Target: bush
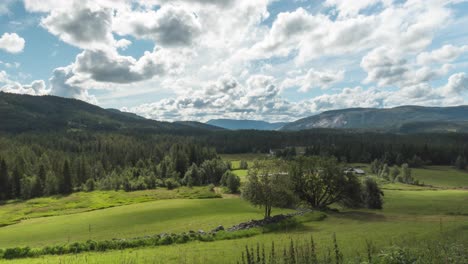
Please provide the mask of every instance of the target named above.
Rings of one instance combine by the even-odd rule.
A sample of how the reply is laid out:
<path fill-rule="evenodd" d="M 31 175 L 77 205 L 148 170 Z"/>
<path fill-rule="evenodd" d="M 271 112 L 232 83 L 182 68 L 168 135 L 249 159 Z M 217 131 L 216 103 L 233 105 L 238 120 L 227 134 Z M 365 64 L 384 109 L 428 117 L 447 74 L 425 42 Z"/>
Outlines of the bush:
<path fill-rule="evenodd" d="M 159 244 L 162 245 L 169 245 L 173 243 L 174 243 L 174 241 L 172 237 L 173 236 L 167 235 L 165 236 L 164 236 L 159 240 Z"/>
<path fill-rule="evenodd" d="M 14 248 L 9 248 L 4 251 L 3 256 L 4 259 L 9 259 L 24 258 L 29 257 L 33 254 L 31 254 L 31 249 L 28 247 L 20 248 L 22 247 L 18 247 Z"/>
<path fill-rule="evenodd" d="M 213 184 L 209 184 L 208 186 L 208 190 L 211 192 L 214 192 L 215 191 L 215 187 L 217 187 Z"/>
<path fill-rule="evenodd" d="M 375 180 L 369 177 L 368 176 L 364 182 L 364 184 L 362 197 L 364 205 L 364 206 L 369 209 L 382 209 L 383 202 L 383 198 L 382 197 L 384 194 L 382 190 L 379 187 Z"/>
<path fill-rule="evenodd" d="M 92 179 L 88 179 L 85 184 L 85 191 L 90 192 L 94 191 L 95 189 L 95 181 Z"/>
<path fill-rule="evenodd" d="M 247 170 L 248 168 L 248 164 L 245 160 L 241 160 L 240 163 L 240 164 L 239 168 L 243 170 Z"/>
<path fill-rule="evenodd" d="M 221 179 L 221 185 L 222 185 L 228 188 L 230 193 L 236 193 L 239 191 L 240 183 L 240 178 L 236 175 L 234 174 L 230 171 L 226 171 Z"/>
<path fill-rule="evenodd" d="M 170 190 L 180 187 L 180 186 L 179 182 L 172 178 L 169 178 L 164 181 L 166 182 L 164 182 L 167 189 Z"/>

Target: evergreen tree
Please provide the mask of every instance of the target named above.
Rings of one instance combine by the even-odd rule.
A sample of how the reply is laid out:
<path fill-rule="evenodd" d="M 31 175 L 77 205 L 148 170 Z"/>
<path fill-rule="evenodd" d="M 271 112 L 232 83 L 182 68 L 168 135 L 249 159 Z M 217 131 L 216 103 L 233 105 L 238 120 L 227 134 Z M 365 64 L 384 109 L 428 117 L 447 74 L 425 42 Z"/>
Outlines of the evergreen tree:
<path fill-rule="evenodd" d="M 402 153 L 398 153 L 395 159 L 395 161 L 396 165 L 401 166 L 403 163 L 404 162 L 403 157 L 401 154 Z"/>
<path fill-rule="evenodd" d="M 61 194 L 70 194 L 72 191 L 72 179 L 71 175 L 70 166 L 68 160 L 65 160 L 63 167 L 62 174 L 62 180 L 60 188 L 60 190 L 59 190 Z"/>
<path fill-rule="evenodd" d="M 455 165 L 456 168 L 461 170 L 465 170 L 467 165 L 467 163 L 466 158 L 460 155 L 459 155 L 456 160 Z"/>
<path fill-rule="evenodd" d="M 41 187 L 42 190 L 44 188 L 44 184 L 46 180 L 46 171 L 44 165 L 41 164 L 39 168 L 38 176 L 38 180 L 39 184 Z"/>
<path fill-rule="evenodd" d="M 21 196 L 21 177 L 18 169 L 15 166 L 15 170 L 14 168 L 11 178 L 11 188 L 12 198 L 20 198 Z"/>
<path fill-rule="evenodd" d="M 51 171 L 49 171 L 46 176 L 46 179 L 44 183 L 44 189 L 43 191 L 44 195 L 54 195 L 58 193 L 58 181 L 56 175 Z"/>
<path fill-rule="evenodd" d="M 184 184 L 189 187 L 196 186 L 200 185 L 200 170 L 196 164 L 194 162 L 188 169 L 184 176 L 183 181 L 182 179 L 183 184 Z"/>
<path fill-rule="evenodd" d="M 0 162 L 0 200 L 5 200 L 9 198 L 10 198 L 11 188 L 10 190 L 9 182 L 8 169 L 5 160 L 2 159 Z"/>

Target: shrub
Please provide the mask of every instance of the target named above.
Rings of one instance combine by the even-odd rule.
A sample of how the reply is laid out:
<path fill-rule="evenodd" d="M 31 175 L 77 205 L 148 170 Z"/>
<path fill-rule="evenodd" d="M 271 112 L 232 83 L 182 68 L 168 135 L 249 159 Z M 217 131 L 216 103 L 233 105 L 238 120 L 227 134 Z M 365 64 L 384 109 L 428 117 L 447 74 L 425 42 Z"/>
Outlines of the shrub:
<path fill-rule="evenodd" d="M 164 182 L 167 189 L 170 190 L 180 187 L 180 184 L 176 180 L 172 178 L 169 178 L 164 181 L 166 182 Z"/>
<path fill-rule="evenodd" d="M 362 193 L 364 206 L 369 209 L 382 209 L 383 201 L 382 197 L 384 194 L 382 190 L 380 189 L 375 180 L 369 177 L 368 176 L 364 182 L 363 195 Z"/>
<path fill-rule="evenodd" d="M 85 184 L 85 191 L 90 192 L 94 191 L 95 189 L 95 181 L 92 179 L 88 179 Z"/>
<path fill-rule="evenodd" d="M 230 171 L 226 171 L 223 175 L 220 182 L 223 186 L 227 187 L 230 193 L 236 193 L 239 191 L 240 183 L 240 178 L 236 175 L 234 174 Z"/>
<path fill-rule="evenodd" d="M 162 245 L 169 245 L 173 243 L 174 243 L 174 241 L 172 237 L 173 236 L 167 235 L 165 236 L 164 236 L 159 240 L 159 244 Z"/>
<path fill-rule="evenodd" d="M 241 160 L 240 162 L 240 166 L 239 168 L 243 170 L 247 170 L 248 168 L 248 164 L 245 160 Z"/>
<path fill-rule="evenodd" d="M 21 258 L 30 257 L 31 255 L 31 250 L 29 247 L 25 247 L 21 248 L 22 247 L 18 247 L 14 248 L 9 248 L 4 251 L 3 256 L 4 259 L 10 259 Z"/>

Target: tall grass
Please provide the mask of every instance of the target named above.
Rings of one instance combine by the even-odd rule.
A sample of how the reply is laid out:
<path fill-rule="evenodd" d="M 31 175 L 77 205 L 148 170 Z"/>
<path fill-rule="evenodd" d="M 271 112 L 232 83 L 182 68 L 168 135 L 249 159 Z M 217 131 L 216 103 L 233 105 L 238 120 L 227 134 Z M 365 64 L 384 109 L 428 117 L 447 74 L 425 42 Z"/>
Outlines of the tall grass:
<path fill-rule="evenodd" d="M 333 236 L 333 246 L 322 252 L 317 252 L 317 248 L 312 235 L 309 240 L 299 241 L 294 241 L 291 239 L 289 244 L 284 245 L 279 249 L 273 241 L 271 245 L 267 250 L 264 244 L 257 243 L 256 247 L 250 246 L 246 246 L 240 257 L 237 261 L 237 264 L 343 264 L 345 263 L 368 264 L 464 264 L 468 263 L 468 249 L 465 244 L 456 242 L 447 237 L 442 237 L 438 240 L 429 241 L 412 248 L 399 246 L 395 245 L 385 248 L 378 252 L 371 241 L 367 241 L 367 249 L 362 256 L 349 259 L 344 259 L 337 241 L 335 233 Z"/>

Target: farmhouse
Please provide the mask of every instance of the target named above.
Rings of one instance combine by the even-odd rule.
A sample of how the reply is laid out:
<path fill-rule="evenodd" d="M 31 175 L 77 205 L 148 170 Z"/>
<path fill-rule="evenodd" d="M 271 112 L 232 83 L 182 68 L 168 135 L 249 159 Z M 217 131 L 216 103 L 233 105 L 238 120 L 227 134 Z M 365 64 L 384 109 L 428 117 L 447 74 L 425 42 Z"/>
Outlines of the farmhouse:
<path fill-rule="evenodd" d="M 346 168 L 344 172 L 347 173 L 353 173 L 359 175 L 364 175 L 366 174 L 364 170 L 358 168 L 354 168 L 350 167 L 352 168 Z"/>

